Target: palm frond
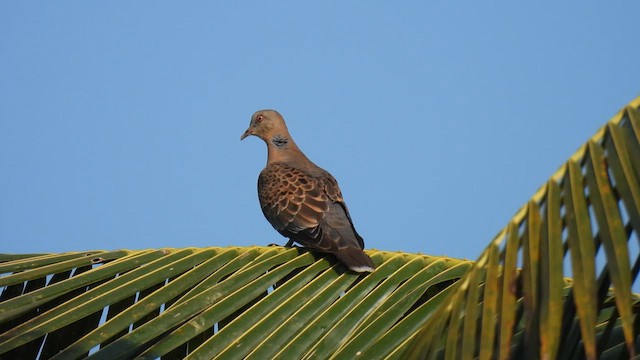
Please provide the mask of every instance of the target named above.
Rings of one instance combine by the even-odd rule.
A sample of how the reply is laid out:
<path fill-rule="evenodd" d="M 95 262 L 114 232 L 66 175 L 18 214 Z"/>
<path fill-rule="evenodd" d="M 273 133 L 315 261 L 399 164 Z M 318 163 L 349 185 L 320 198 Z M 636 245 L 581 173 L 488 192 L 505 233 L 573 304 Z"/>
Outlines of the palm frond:
<path fill-rule="evenodd" d="M 497 236 L 478 259 L 473 270 L 457 283 L 447 305 L 434 314 L 416 337 L 408 354 L 412 358 L 452 357 L 489 359 L 500 358 L 590 359 L 631 357 L 638 353 L 639 315 L 640 298 L 631 292 L 640 267 L 638 245 L 640 237 L 640 97 L 622 110 L 557 171 Z"/>
<path fill-rule="evenodd" d="M 443 298 L 448 288 L 468 270 L 472 262 L 443 258 L 376 251 L 368 252 L 378 266 L 376 272 L 367 276 L 350 272 L 329 258 L 318 257 L 304 250 L 275 247 L 172 249 L 110 252 L 100 251 L 51 255 L 15 256 L 3 255 L 0 267 L 6 275 L 0 279 L 0 286 L 4 287 L 0 301 L 0 355 L 9 358 L 51 358 L 61 359 L 89 357 L 104 358 L 210 358 L 215 355 L 224 358 L 259 358 L 301 356 L 310 353 L 328 355 L 337 352 L 354 355 L 382 339 L 390 344 L 385 351 L 390 352 L 403 344 L 401 340 L 418 331 Z"/>

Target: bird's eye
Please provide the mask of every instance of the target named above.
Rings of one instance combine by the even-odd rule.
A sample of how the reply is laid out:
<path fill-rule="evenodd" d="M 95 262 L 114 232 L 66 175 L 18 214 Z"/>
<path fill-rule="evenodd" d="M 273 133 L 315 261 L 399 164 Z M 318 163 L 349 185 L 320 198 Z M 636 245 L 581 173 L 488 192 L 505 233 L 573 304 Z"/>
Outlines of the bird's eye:
<path fill-rule="evenodd" d="M 261 122 L 263 119 L 263 115 L 259 115 L 256 119 L 257 122 Z"/>

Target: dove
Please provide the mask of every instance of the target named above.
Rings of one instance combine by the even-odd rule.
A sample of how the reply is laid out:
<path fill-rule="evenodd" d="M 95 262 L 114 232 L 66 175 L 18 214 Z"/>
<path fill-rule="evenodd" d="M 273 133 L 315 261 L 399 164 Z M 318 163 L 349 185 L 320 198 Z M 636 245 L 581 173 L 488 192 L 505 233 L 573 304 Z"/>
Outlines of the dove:
<path fill-rule="evenodd" d="M 266 167 L 261 171 L 258 180 L 258 195 L 261 208 L 265 217 L 278 232 L 289 240 L 286 246 L 292 246 L 294 241 L 306 248 L 320 252 L 333 254 L 351 270 L 360 273 L 374 271 L 375 267 L 370 257 L 364 253 L 364 239 L 357 233 L 337 182 L 332 175 L 312 162 L 300 149 L 291 136 L 281 114 L 274 110 L 260 110 L 253 114 L 248 129 L 242 134 L 240 141 L 253 134 L 266 143 L 268 155 Z"/>

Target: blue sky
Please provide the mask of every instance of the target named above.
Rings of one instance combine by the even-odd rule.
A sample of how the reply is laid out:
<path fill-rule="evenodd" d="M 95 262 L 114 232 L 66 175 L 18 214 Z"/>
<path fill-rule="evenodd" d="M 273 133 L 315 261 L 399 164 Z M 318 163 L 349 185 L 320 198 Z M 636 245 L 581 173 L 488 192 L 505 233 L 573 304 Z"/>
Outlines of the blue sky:
<path fill-rule="evenodd" d="M 155 1 L 115 2 L 0 2 L 0 227 L 1 253 L 51 252 L 98 249 L 216 246 L 286 243 L 264 219 L 257 201 L 256 179 L 266 160 L 266 146 L 256 137 L 238 141 L 254 110 L 274 107 L 283 114 L 296 141 L 306 154 L 338 179 L 356 225 L 368 247 L 475 259 L 497 232 L 567 158 L 626 103 L 640 94 L 640 77 L 637 17 L 639 1 L 518 3 L 508 2 L 327 2 L 311 5 L 300 2 L 177 2 Z"/>

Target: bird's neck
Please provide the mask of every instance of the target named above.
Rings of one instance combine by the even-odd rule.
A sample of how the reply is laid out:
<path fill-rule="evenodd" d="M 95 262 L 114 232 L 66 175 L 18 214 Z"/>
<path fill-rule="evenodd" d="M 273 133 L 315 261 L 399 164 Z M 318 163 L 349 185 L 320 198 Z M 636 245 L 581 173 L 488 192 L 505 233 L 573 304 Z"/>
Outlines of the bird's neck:
<path fill-rule="evenodd" d="M 297 160 L 309 161 L 290 136 L 291 135 L 284 133 L 286 134 L 276 134 L 274 135 L 266 141 L 268 149 L 268 156 L 267 163 L 282 162 Z"/>

